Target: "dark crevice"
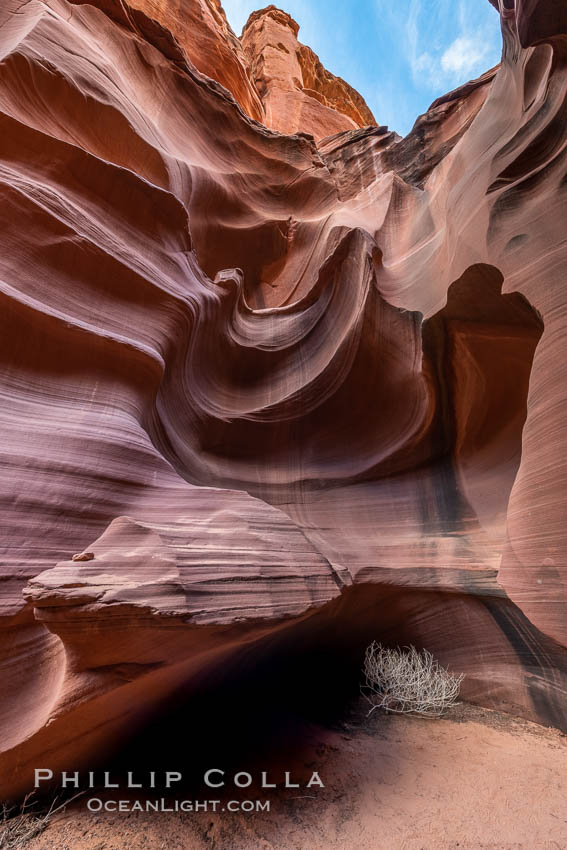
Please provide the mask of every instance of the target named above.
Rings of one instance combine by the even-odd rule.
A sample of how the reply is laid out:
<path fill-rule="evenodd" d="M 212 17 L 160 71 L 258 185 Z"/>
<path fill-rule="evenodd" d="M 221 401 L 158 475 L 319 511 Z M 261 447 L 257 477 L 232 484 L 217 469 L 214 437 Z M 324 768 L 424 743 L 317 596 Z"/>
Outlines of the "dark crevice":
<path fill-rule="evenodd" d="M 186 783 L 177 785 L 172 793 L 190 789 L 197 791 L 205 770 L 212 767 L 224 770 L 228 776 L 237 771 L 269 771 L 280 783 L 291 764 L 301 764 L 312 748 L 314 739 L 351 722 L 354 706 L 361 722 L 360 691 L 364 650 L 374 638 L 389 646 L 415 645 L 419 649 L 426 647 L 455 673 L 465 672 L 462 698 L 504 711 L 535 718 L 567 730 L 567 663 L 562 648 L 537 630 L 507 598 L 473 598 L 464 593 L 369 584 L 349 587 L 339 597 L 306 617 L 239 649 L 189 679 L 151 715 L 131 722 L 129 734 L 89 765 L 71 764 L 68 770 L 112 771 L 113 780 L 125 784 L 128 770 L 137 773 L 181 771 Z M 498 649 L 500 674 L 481 674 L 485 656 Z M 521 704 L 520 695 L 527 685 L 532 707 Z M 484 632 L 484 641 L 480 647 L 472 639 L 479 626 Z M 514 703 L 511 681 L 515 681 L 518 703 Z M 433 619 L 437 626 L 432 630 L 426 627 Z M 454 636 L 448 647 L 447 634 Z"/>
<path fill-rule="evenodd" d="M 502 294 L 503 276 L 494 266 L 479 264 L 471 267 L 448 289 L 447 306 L 423 324 L 424 369 L 430 371 L 437 398 L 436 414 L 432 428 L 432 462 L 441 477 L 438 508 L 446 532 L 458 532 L 464 522 L 476 520 L 475 507 L 468 503 L 467 491 L 474 488 L 474 481 L 467 482 L 474 474 L 475 457 L 482 457 L 491 451 L 495 470 L 502 461 L 502 478 L 497 482 L 500 510 L 505 512 L 511 487 L 520 462 L 522 429 L 526 419 L 529 378 L 535 349 L 543 331 L 542 319 L 521 294 Z M 513 455 L 515 466 L 512 470 L 503 461 Z"/>

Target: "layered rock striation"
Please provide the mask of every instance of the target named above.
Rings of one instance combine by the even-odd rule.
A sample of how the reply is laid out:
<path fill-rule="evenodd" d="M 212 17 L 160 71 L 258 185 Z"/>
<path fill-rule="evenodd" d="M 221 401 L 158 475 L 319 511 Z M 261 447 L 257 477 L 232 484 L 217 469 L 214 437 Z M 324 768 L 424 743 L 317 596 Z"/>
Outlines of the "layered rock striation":
<path fill-rule="evenodd" d="M 465 677 L 464 698 L 567 728 L 567 581 L 565 348 L 567 28 L 559 0 L 501 5 L 502 65 L 433 104 L 405 139 L 375 124 L 363 100 L 297 42 L 297 24 L 274 6 L 253 15 L 238 41 L 217 2 L 10 0 L 0 12 L 0 205 L 2 559 L 0 571 L 2 798 L 26 793 L 39 763 L 66 770 L 106 752 L 179 692 L 264 658 L 320 643 L 359 662 L 361 650 L 370 639 L 424 646 Z"/>

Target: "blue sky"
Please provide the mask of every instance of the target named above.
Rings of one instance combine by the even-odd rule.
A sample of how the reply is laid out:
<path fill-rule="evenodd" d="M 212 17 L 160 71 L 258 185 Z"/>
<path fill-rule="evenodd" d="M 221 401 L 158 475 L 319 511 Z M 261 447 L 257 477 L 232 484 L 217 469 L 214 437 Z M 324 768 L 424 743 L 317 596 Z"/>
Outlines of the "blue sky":
<path fill-rule="evenodd" d="M 424 112 L 436 97 L 479 75 L 500 61 L 501 41 L 498 13 L 486 0 L 282 0 L 276 4 L 291 14 L 300 26 L 299 40 L 313 48 L 327 68 L 354 86 L 365 98 L 377 120 L 404 135 L 409 131 L 418 115 Z M 265 5 L 270 0 L 222 0 L 230 24 L 238 36 L 250 12 Z"/>

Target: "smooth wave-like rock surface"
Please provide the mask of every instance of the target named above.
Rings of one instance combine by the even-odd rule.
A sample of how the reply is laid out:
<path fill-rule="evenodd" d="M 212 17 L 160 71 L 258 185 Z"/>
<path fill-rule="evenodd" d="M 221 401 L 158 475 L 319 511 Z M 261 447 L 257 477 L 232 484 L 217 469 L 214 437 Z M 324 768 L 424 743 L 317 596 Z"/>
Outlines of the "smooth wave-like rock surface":
<path fill-rule="evenodd" d="M 359 659 L 365 643 L 374 638 L 425 646 L 456 671 L 465 673 L 463 697 L 567 728 L 566 316 L 567 212 L 567 24 L 560 1 L 501 3 L 502 65 L 434 103 L 405 139 L 374 122 L 363 100 L 297 41 L 297 23 L 273 6 L 252 15 L 239 41 L 216 1 L 10 0 L 0 11 L 0 248 L 2 545 L 0 623 L 2 765 L 0 797 L 27 792 L 38 764 L 73 769 L 114 746 L 179 691 L 266 656 L 319 642 Z"/>

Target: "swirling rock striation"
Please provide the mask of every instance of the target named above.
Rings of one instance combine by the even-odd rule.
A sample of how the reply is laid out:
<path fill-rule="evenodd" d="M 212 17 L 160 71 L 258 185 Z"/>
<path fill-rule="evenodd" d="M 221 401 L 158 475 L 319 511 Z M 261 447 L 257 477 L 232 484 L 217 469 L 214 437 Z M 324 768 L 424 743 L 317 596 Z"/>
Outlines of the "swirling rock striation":
<path fill-rule="evenodd" d="M 2 797 L 25 793 L 38 762 L 65 769 L 107 752 L 176 693 L 277 651 L 299 650 L 316 640 L 359 661 L 361 648 L 372 638 L 423 645 L 465 677 L 464 697 L 567 728 L 567 582 L 565 345 L 567 30 L 560 0 L 501 4 L 502 65 L 434 103 L 405 139 L 374 123 L 363 100 L 297 42 L 297 24 L 273 6 L 253 15 L 238 41 L 217 2 L 10 0 L 0 12 L 0 211 L 2 558 L 1 567 Z"/>

